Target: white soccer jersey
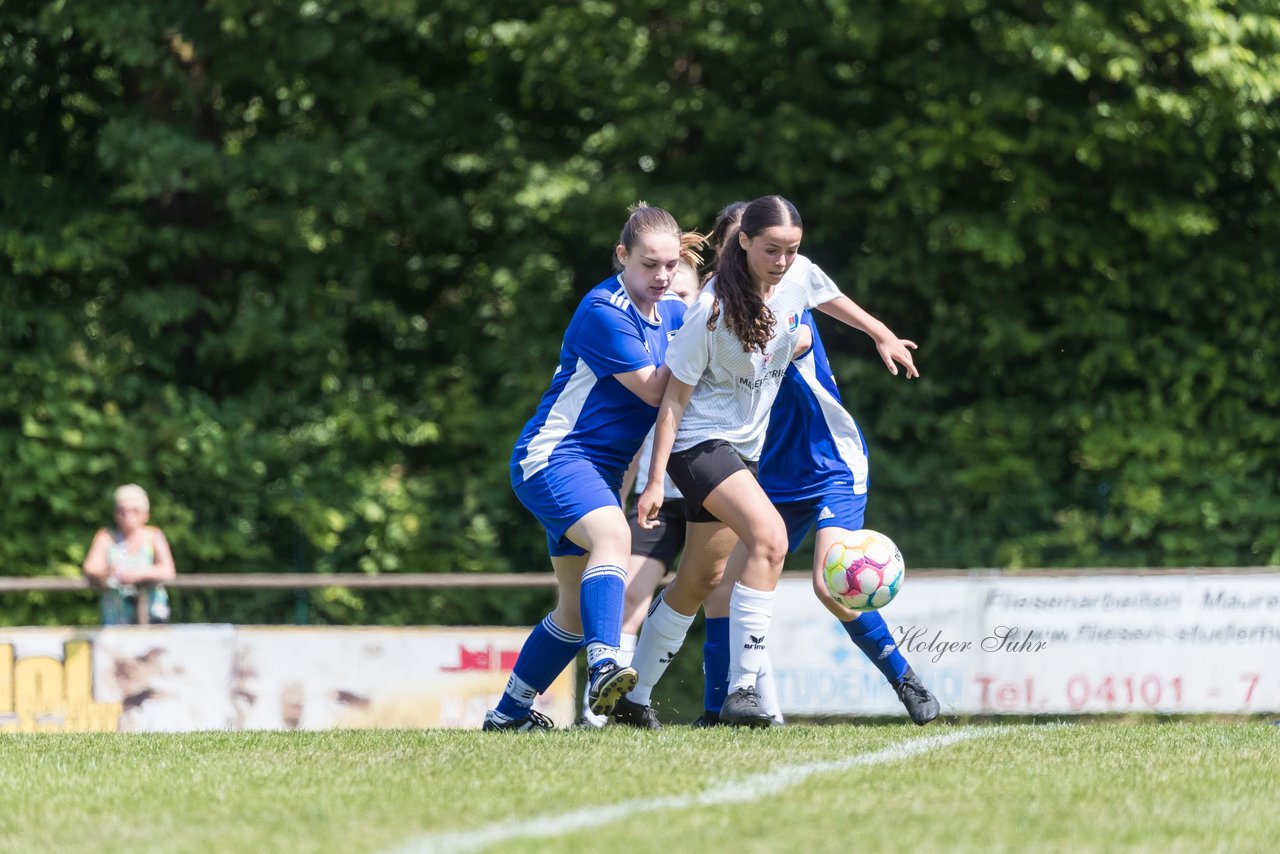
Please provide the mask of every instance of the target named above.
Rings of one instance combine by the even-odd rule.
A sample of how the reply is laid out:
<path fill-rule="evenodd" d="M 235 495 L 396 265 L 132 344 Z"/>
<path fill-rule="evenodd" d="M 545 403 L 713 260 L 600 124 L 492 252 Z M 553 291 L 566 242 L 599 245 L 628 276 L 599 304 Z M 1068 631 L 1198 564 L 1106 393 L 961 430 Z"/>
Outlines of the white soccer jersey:
<path fill-rule="evenodd" d="M 729 443 L 744 460 L 759 460 L 773 403 L 800 336 L 802 312 L 842 296 L 834 282 L 805 256 L 797 257 L 767 303 L 775 318 L 773 335 L 762 354 L 755 350 L 744 352 L 742 343 L 728 328 L 722 312 L 713 330 L 707 330 L 707 321 L 714 299 L 714 280 L 707 285 L 668 347 L 667 362 L 674 377 L 695 387 L 677 431 L 673 452 L 681 452 L 709 439 L 721 439 Z"/>

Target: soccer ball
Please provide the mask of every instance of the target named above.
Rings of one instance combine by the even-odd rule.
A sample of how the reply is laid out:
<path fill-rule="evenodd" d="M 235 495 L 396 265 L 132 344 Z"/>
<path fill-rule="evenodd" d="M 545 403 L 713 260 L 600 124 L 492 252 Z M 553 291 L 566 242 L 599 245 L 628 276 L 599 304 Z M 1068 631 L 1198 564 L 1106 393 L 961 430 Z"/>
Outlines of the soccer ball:
<path fill-rule="evenodd" d="M 905 566 L 901 553 L 895 544 L 884 534 L 869 529 L 861 529 L 846 533 L 830 547 L 824 562 L 824 577 L 827 588 L 837 603 L 856 611 L 866 611 L 878 609 L 889 603 L 897 594 L 904 580 Z"/>

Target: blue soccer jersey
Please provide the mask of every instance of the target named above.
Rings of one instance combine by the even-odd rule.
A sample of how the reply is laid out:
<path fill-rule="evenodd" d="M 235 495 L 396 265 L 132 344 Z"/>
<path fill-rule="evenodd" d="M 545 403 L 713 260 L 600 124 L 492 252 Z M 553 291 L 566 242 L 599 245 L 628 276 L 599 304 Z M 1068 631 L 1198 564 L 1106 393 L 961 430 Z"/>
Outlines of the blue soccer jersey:
<path fill-rule="evenodd" d="M 805 311 L 801 319 L 812 331 L 813 345 L 810 351 L 789 365 L 772 409 L 758 472 L 759 482 L 772 501 L 778 503 L 801 501 L 818 497 L 833 486 L 846 487 L 856 495 L 866 494 L 868 484 L 868 461 L 866 444 L 854 418 L 845 410 L 811 311 Z"/>
<path fill-rule="evenodd" d="M 617 472 L 619 480 L 656 419 L 657 408 L 644 402 L 619 382 L 614 375 L 663 364 L 669 339 L 680 326 L 687 306 L 675 295 L 667 294 L 657 303 L 657 321 L 643 317 L 630 301 L 619 274 L 597 285 L 584 297 L 573 315 L 563 340 L 559 365 L 534 417 L 526 425 L 514 449 L 511 464 L 512 484 L 518 485 L 563 457 L 586 460 L 605 472 Z"/>

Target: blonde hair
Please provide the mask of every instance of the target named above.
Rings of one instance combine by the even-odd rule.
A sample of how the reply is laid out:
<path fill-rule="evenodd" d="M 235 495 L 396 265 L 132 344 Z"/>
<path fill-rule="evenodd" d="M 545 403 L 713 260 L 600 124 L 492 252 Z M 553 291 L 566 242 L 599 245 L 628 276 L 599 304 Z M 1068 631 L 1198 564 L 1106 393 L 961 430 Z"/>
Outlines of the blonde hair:
<path fill-rule="evenodd" d="M 148 494 L 143 488 L 136 484 L 131 483 L 120 486 L 114 491 L 113 498 L 114 502 L 118 505 L 123 501 L 131 499 L 137 500 L 141 505 L 145 512 L 149 512 L 150 508 Z"/>
<path fill-rule="evenodd" d="M 697 249 L 707 242 L 707 237 L 695 231 L 687 231 L 680 234 L 681 245 L 680 256 L 681 262 L 692 268 L 695 274 L 703 262 L 703 258 Z"/>

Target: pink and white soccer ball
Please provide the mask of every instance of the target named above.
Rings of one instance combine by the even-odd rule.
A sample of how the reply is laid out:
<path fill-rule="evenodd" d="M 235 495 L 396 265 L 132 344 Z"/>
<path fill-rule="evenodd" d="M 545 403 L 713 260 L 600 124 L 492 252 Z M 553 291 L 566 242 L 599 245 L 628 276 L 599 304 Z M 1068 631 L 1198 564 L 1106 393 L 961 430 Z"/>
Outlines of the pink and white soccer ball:
<path fill-rule="evenodd" d="M 825 557 L 824 576 L 827 588 L 837 603 L 856 611 L 866 611 L 878 609 L 889 603 L 899 592 L 905 576 L 905 565 L 900 551 L 890 538 L 874 530 L 862 529 L 846 533 L 830 547 Z"/>

